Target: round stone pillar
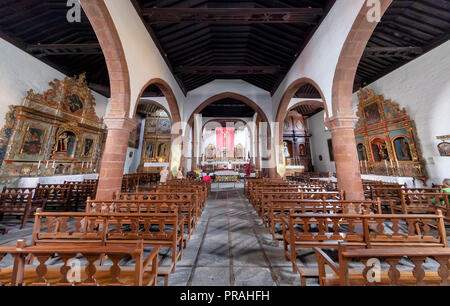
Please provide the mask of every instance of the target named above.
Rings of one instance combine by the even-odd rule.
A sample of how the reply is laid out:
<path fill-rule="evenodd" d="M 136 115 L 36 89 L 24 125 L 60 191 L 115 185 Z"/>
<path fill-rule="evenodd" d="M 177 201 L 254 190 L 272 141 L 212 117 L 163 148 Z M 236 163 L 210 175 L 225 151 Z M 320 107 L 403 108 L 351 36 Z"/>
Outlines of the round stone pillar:
<path fill-rule="evenodd" d="M 326 125 L 332 133 L 332 140 L 337 176 L 339 188 L 345 191 L 345 196 L 347 200 L 365 200 L 362 182 L 360 168 L 356 145 L 354 130 L 358 118 L 353 116 L 345 117 L 340 116 L 331 119 L 326 122 Z"/>
<path fill-rule="evenodd" d="M 130 132 L 134 129 L 136 123 L 134 119 L 124 118 L 105 118 L 104 121 L 107 126 L 108 132 L 102 159 L 97 194 L 97 200 L 111 200 L 114 192 L 121 192 L 122 182 Z"/>

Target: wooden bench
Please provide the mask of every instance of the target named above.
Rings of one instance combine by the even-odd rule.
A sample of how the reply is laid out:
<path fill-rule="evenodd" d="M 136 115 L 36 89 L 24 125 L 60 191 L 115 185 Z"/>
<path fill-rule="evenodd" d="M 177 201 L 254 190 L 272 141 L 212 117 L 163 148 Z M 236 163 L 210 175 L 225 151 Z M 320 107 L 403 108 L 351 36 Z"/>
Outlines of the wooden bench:
<path fill-rule="evenodd" d="M 46 200 L 46 210 L 63 211 L 68 211 L 73 210 L 71 206 L 72 186 L 64 184 L 38 184 L 36 188 L 34 197 L 38 200 Z"/>
<path fill-rule="evenodd" d="M 338 247 L 339 253 L 339 263 L 334 262 L 321 248 L 313 248 L 317 255 L 319 270 L 319 282 L 321 286 L 406 286 L 422 286 L 426 285 L 437 286 L 450 286 L 449 274 L 450 248 L 445 247 L 417 248 L 390 248 L 380 249 L 348 248 L 345 243 L 340 243 Z M 425 270 L 423 265 L 431 258 L 437 262 L 436 270 Z M 415 266 L 406 270 L 404 266 L 400 268 L 399 261 L 406 258 Z M 363 264 L 364 269 L 351 269 L 349 264 L 352 262 L 359 262 Z M 374 259 L 388 263 L 389 268 L 387 269 L 381 266 L 374 266 Z M 334 273 L 330 274 L 326 274 L 326 266 L 330 267 Z M 372 269 L 379 269 L 374 276 L 372 273 Z"/>
<path fill-rule="evenodd" d="M 435 213 L 438 208 L 449 206 L 449 194 L 445 193 L 439 193 L 409 192 L 403 189 L 400 194 L 400 202 L 391 201 L 391 207 L 392 213 L 401 213 L 405 214 L 414 213 Z"/>
<path fill-rule="evenodd" d="M 130 245 L 142 240 L 145 247 L 155 247 L 168 248 L 172 250 L 172 263 L 170 267 L 171 272 L 175 271 L 175 264 L 182 257 L 183 245 L 183 231 L 184 217 L 179 217 L 176 209 L 170 213 L 82 213 L 72 212 L 68 213 L 60 212 L 43 212 L 38 210 L 35 215 L 35 221 L 31 245 L 51 245 L 57 243 L 61 243 L 104 246 L 113 245 Z"/>
<path fill-rule="evenodd" d="M 255 209 L 260 218 L 264 219 L 264 215 L 268 213 L 270 201 L 279 200 L 294 200 L 317 201 L 334 201 L 345 200 L 345 196 L 343 191 L 339 192 L 266 192 L 264 191 L 260 193 L 260 198 L 259 202 L 256 206 Z"/>
<path fill-rule="evenodd" d="M 381 214 L 381 206 L 379 201 L 347 201 L 343 200 L 335 201 L 316 201 L 294 200 L 276 200 L 268 202 L 268 214 L 266 217 L 269 230 L 278 247 L 278 241 L 283 240 L 283 234 L 277 234 L 276 226 L 283 223 L 282 218 L 288 216 L 291 212 L 295 214 Z"/>
<path fill-rule="evenodd" d="M 10 255 L 15 259 L 12 269 L 0 269 L 0 284 L 14 286 L 120 286 L 124 285 L 133 286 L 156 286 L 158 271 L 158 258 L 159 248 L 156 248 L 144 259 L 143 243 L 139 242 L 134 245 L 95 246 L 60 244 L 56 244 L 44 246 L 26 246 L 25 240 L 19 240 L 15 247 L 0 247 L 0 262 L 6 255 Z M 134 270 L 125 270 L 118 264 L 122 259 L 129 256 L 135 260 Z M 113 263 L 108 270 L 96 264 L 105 254 Z M 80 271 L 72 271 L 71 266 L 72 260 L 77 260 L 80 264 L 80 259 L 84 259 L 88 264 L 84 267 L 80 266 Z M 63 266 L 51 267 L 47 265 L 48 260 L 57 256 L 63 261 Z M 35 258 L 40 265 L 31 267 L 26 265 L 26 257 Z"/>
<path fill-rule="evenodd" d="M 24 227 L 28 218 L 34 214 L 38 208 L 45 209 L 46 205 L 46 199 L 40 199 L 35 197 L 36 192 L 36 188 L 8 188 L 4 187 L 0 196 L 0 220 L 2 220 L 5 215 L 10 215 L 14 216 L 21 217 L 21 229 Z"/>
<path fill-rule="evenodd" d="M 438 211 L 438 215 L 373 215 L 363 214 L 359 215 L 337 214 L 296 214 L 292 213 L 287 217 L 282 217 L 283 225 L 283 238 L 285 258 L 291 261 L 294 272 L 302 273 L 296 262 L 296 249 L 301 248 L 307 249 L 316 247 L 321 248 L 336 249 L 339 242 L 344 242 L 353 247 L 383 248 L 394 247 L 447 247 L 447 238 L 442 213 Z M 432 229 L 437 229 L 433 233 Z"/>
<path fill-rule="evenodd" d="M 186 232 L 183 236 L 184 244 L 185 248 L 196 226 L 197 207 L 196 202 L 191 199 L 193 198 L 184 198 L 175 194 L 169 195 L 156 195 L 152 196 L 142 195 L 135 195 L 131 197 L 134 199 L 103 201 L 88 200 L 86 208 L 86 213 L 101 213 L 105 212 L 110 213 L 165 213 L 177 210 L 179 216 L 183 218 L 186 229 Z"/>

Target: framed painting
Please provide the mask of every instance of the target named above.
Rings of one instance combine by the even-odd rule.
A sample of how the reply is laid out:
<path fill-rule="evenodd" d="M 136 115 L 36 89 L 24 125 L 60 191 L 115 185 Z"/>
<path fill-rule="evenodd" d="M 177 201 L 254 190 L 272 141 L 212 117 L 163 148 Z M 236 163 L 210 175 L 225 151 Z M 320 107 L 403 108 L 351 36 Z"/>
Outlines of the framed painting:
<path fill-rule="evenodd" d="M 378 103 L 374 103 L 369 105 L 364 108 L 364 115 L 366 120 L 366 124 L 368 125 L 377 123 L 381 121 L 381 117 Z"/>
<path fill-rule="evenodd" d="M 83 104 L 80 98 L 77 94 L 72 94 L 67 96 L 66 97 L 66 102 L 67 106 L 72 113 L 74 113 L 82 109 L 83 109 Z"/>
<path fill-rule="evenodd" d="M 22 145 L 20 152 L 21 154 L 34 155 L 40 155 L 44 146 L 47 132 L 46 129 L 31 125 L 29 125 L 26 130 Z"/>
<path fill-rule="evenodd" d="M 85 138 L 84 141 L 83 146 L 83 150 L 82 154 L 84 157 L 88 157 L 92 156 L 94 145 L 94 140 L 91 138 Z"/>
<path fill-rule="evenodd" d="M 330 161 L 333 162 L 335 161 L 334 156 L 334 152 L 333 148 L 332 139 L 328 139 L 327 141 L 329 153 Z"/>
<path fill-rule="evenodd" d="M 438 149 L 441 156 L 450 156 L 450 143 L 445 141 L 438 145 Z"/>

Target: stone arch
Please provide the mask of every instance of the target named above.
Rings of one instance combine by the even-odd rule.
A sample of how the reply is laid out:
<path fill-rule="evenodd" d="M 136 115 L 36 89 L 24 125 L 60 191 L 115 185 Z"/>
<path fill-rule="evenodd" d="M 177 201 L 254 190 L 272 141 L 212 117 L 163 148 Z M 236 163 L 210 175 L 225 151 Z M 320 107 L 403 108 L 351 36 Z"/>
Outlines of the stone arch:
<path fill-rule="evenodd" d="M 104 1 L 100 0 L 80 0 L 80 3 L 94 30 L 98 39 L 105 58 L 109 75 L 111 96 L 110 105 L 110 112 L 106 115 L 110 118 L 124 118 L 128 117 L 129 113 L 131 95 L 129 71 L 123 47 L 116 28 Z"/>
<path fill-rule="evenodd" d="M 220 94 L 215 95 L 207 99 L 196 108 L 190 116 L 188 122 L 188 126 L 192 127 L 194 119 L 194 115 L 199 113 L 205 108 L 209 105 L 217 101 L 227 98 L 232 98 L 236 100 L 240 101 L 246 104 L 256 111 L 261 118 L 263 122 L 268 122 L 268 118 L 261 108 L 253 101 L 247 97 L 236 93 L 230 92 L 225 92 Z"/>
<path fill-rule="evenodd" d="M 212 96 L 207 99 L 196 108 L 192 113 L 189 118 L 187 127 L 189 128 L 186 132 L 193 133 L 194 129 L 193 125 L 194 121 L 194 116 L 199 113 L 205 108 L 209 105 L 213 103 L 222 99 L 228 98 L 232 98 L 236 100 L 240 101 L 246 104 L 256 111 L 260 119 L 261 117 L 261 122 L 266 122 L 268 125 L 268 147 L 270 148 L 271 131 L 267 115 L 264 112 L 254 101 L 247 97 L 236 93 L 230 92 L 224 92 L 219 94 Z M 195 147 L 194 141 L 192 141 L 192 155 L 194 152 L 194 145 Z"/>
<path fill-rule="evenodd" d="M 358 66 L 367 44 L 371 37 L 378 23 L 369 21 L 367 17 L 372 8 L 365 3 L 359 13 L 349 33 L 341 51 L 336 68 L 332 88 L 332 109 L 333 117 L 339 117 L 346 116 L 355 117 L 352 102 L 352 98 L 354 82 Z M 393 0 L 380 0 L 380 8 L 381 16 L 383 16 Z"/>
<path fill-rule="evenodd" d="M 144 92 L 150 85 L 154 85 L 158 87 L 164 95 L 168 103 L 171 117 L 173 123 L 177 122 L 181 122 L 181 116 L 179 110 L 178 103 L 176 99 L 175 95 L 172 90 L 168 83 L 163 80 L 159 78 L 155 78 L 148 81 L 142 88 L 138 96 L 134 109 L 133 113 L 133 117 L 135 116 L 138 105 L 141 98 Z M 162 105 L 160 106 L 165 109 Z M 158 102 L 153 102 L 156 103 Z"/>
<path fill-rule="evenodd" d="M 328 114 L 327 105 L 325 100 L 324 95 L 320 87 L 316 82 L 309 78 L 305 78 L 298 79 L 291 83 L 289 87 L 288 87 L 283 95 L 278 108 L 276 116 L 275 121 L 279 123 L 283 121 L 286 114 L 288 110 L 290 102 L 298 90 L 303 86 L 307 84 L 312 84 L 320 94 L 324 107 L 326 114 Z"/>

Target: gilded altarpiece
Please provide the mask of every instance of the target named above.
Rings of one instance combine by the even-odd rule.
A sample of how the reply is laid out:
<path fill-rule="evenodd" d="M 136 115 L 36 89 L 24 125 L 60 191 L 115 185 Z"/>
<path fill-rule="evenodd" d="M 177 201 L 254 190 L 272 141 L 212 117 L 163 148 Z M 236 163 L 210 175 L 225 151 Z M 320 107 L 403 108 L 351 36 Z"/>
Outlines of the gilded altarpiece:
<path fill-rule="evenodd" d="M 427 178 L 427 173 L 418 138 L 414 122 L 408 115 L 405 109 L 400 109 L 399 105 L 389 100 L 385 100 L 382 95 L 377 95 L 370 89 L 364 88 L 357 93 L 359 101 L 357 116 L 358 114 L 359 120 L 355 129 L 356 144 L 359 157 L 361 170 L 362 174 L 370 174 L 390 176 L 408 177 L 412 177 L 426 182 Z"/>
<path fill-rule="evenodd" d="M 171 140 L 172 136 L 171 133 L 172 123 L 170 118 L 165 111 L 160 110 L 147 117 L 145 121 L 145 127 L 143 145 L 141 157 L 141 162 L 138 171 L 151 172 L 159 172 L 164 167 L 152 167 L 146 168 L 145 165 L 151 163 L 169 163 L 170 159 L 171 145 Z"/>
<path fill-rule="evenodd" d="M 10 110 L 6 117 L 7 121 L 1 132 L 0 143 L 0 162 L 1 166 L 0 175 L 3 184 L 13 184 L 21 177 L 37 177 L 57 175 L 65 175 L 89 173 L 96 172 L 105 132 L 105 127 L 102 120 L 96 115 L 94 98 L 86 83 L 85 74 L 82 75 L 55 81 L 49 83 L 51 89 L 41 94 L 30 90 L 24 99 L 22 105 L 11 105 Z"/>

